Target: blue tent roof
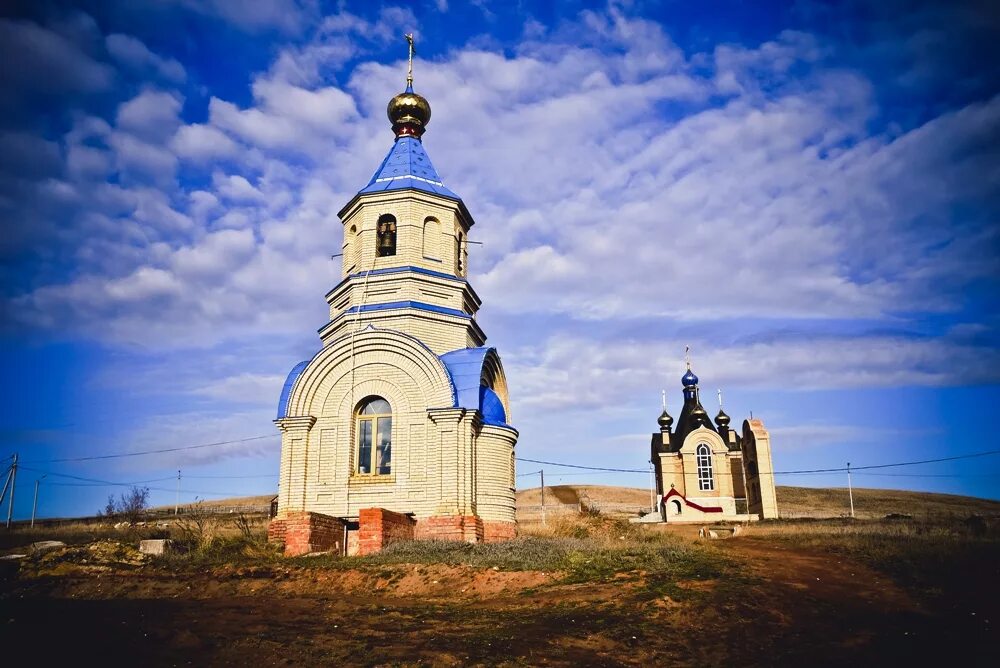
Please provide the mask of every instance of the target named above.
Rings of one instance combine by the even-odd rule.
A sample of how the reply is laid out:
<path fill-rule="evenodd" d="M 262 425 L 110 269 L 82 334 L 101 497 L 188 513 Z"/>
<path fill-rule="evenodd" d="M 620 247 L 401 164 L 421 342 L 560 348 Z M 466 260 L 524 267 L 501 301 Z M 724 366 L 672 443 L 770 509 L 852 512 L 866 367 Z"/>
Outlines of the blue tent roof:
<path fill-rule="evenodd" d="M 420 140 L 409 136 L 404 136 L 397 139 L 388 154 L 365 187 L 358 192 L 360 194 L 411 188 L 458 200 L 459 196 L 444 185 L 429 158 Z"/>
<path fill-rule="evenodd" d="M 482 370 L 487 354 L 495 349 L 487 347 L 478 347 L 451 351 L 440 356 L 451 378 L 455 391 L 455 407 L 478 409 L 482 414 L 484 423 L 494 425 L 507 426 L 506 415 L 502 402 L 493 390 L 482 385 Z"/>

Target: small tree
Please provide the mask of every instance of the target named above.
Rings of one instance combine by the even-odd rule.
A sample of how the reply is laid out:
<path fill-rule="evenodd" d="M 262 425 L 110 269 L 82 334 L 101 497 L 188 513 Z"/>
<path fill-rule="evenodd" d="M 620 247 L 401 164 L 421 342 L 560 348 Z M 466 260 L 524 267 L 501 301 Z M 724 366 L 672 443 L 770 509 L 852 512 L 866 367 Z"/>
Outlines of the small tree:
<path fill-rule="evenodd" d="M 149 488 L 133 486 L 127 493 L 122 493 L 117 501 L 113 495 L 109 495 L 103 514 L 110 518 L 115 517 L 120 517 L 131 526 L 137 524 L 144 515 L 148 507 Z"/>

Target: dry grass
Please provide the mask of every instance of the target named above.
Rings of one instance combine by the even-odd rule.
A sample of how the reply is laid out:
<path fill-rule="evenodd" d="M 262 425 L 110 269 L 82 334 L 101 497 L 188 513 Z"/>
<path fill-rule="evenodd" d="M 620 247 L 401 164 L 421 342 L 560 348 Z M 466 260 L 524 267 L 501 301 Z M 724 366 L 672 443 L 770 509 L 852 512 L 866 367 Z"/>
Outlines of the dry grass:
<path fill-rule="evenodd" d="M 946 519 L 962 519 L 971 515 L 1000 516 L 1000 501 L 952 495 L 910 491 L 854 488 L 855 516 L 860 519 L 880 519 L 890 514 L 905 514 L 923 520 Z M 845 517 L 850 514 L 847 488 L 814 488 L 779 486 L 776 489 L 779 512 L 783 518 L 828 518 Z M 546 503 L 577 503 L 581 498 L 588 499 L 595 504 L 629 504 L 639 508 L 649 506 L 649 489 L 591 485 L 560 485 L 546 488 Z M 540 505 L 540 488 L 529 488 L 517 492 L 516 501 L 519 507 Z M 537 510 L 519 514 L 519 519 L 537 520 Z"/>
<path fill-rule="evenodd" d="M 650 494 L 648 489 L 595 485 L 559 485 L 546 487 L 546 503 L 578 503 L 581 499 L 599 505 L 603 503 L 620 504 L 633 504 L 639 507 L 648 506 L 650 499 Z M 541 501 L 540 488 L 530 488 L 517 491 L 516 502 L 518 506 L 533 505 L 539 505 Z"/>
<path fill-rule="evenodd" d="M 268 506 L 277 493 L 273 494 L 241 497 L 236 497 L 212 500 L 200 500 L 196 502 L 206 508 L 234 506 Z M 155 507 L 153 510 L 173 510 L 173 505 Z M 181 508 L 191 508 L 196 504 L 182 504 Z"/>
<path fill-rule="evenodd" d="M 972 497 L 912 491 L 855 488 L 853 492 L 856 517 L 863 519 L 879 519 L 891 514 L 905 514 L 921 520 L 935 519 L 962 518 L 972 515 L 1000 516 L 1000 502 Z M 844 488 L 813 488 L 778 486 L 776 490 L 779 512 L 782 517 L 839 517 L 849 515 L 848 489 Z"/>
<path fill-rule="evenodd" d="M 743 535 L 781 542 L 799 547 L 856 558 L 887 574 L 905 586 L 937 596 L 946 594 L 956 601 L 976 596 L 975 590 L 986 578 L 993 582 L 998 574 L 996 564 L 1000 563 L 1000 522 L 968 514 L 964 519 L 898 520 L 875 520 L 863 521 L 846 519 L 773 521 L 749 525 Z"/>

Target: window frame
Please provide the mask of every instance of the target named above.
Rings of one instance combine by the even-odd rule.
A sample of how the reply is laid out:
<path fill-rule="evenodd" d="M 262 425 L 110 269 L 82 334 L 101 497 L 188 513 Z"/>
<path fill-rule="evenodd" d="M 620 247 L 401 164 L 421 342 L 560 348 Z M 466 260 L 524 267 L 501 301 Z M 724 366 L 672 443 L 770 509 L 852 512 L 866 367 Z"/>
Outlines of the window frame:
<path fill-rule="evenodd" d="M 392 438 L 393 416 L 391 404 L 384 397 L 372 395 L 359 402 L 353 416 L 354 424 L 354 449 L 355 459 L 353 476 L 387 478 L 392 476 Z M 386 446 L 389 453 L 387 470 L 381 472 L 379 464 L 379 451 L 385 452 L 385 448 L 381 445 L 382 427 L 387 422 L 388 436 Z M 389 412 L 367 413 L 362 412 L 375 401 L 383 401 L 389 409 Z M 362 436 L 366 432 L 368 436 L 367 455 L 367 462 L 363 462 L 363 449 Z M 362 471 L 362 463 L 367 465 L 367 471 Z"/>
<path fill-rule="evenodd" d="M 698 487 L 701 492 L 715 490 L 714 479 L 714 463 L 712 457 L 712 452 L 710 446 L 705 443 L 700 443 L 696 449 L 696 470 L 698 481 Z"/>

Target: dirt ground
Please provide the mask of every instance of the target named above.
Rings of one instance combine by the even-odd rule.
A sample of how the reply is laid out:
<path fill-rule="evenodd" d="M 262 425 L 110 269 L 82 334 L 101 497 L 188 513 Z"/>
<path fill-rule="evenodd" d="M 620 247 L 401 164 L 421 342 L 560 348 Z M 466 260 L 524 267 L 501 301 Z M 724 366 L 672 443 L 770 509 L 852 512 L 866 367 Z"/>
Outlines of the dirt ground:
<path fill-rule="evenodd" d="M 741 537 L 711 544 L 724 555 L 739 562 L 745 578 L 656 582 L 645 573 L 627 573 L 605 582 L 566 584 L 558 573 L 516 572 L 461 566 L 399 564 L 344 570 L 273 564 L 257 567 L 224 566 L 180 576 L 154 565 L 112 567 L 69 561 L 41 574 L 8 575 L 0 585 L 0 640 L 11 655 L 41 666 L 59 661 L 100 660 L 103 665 L 372 665 L 641 666 L 674 664 L 702 666 L 933 664 L 997 665 L 998 579 L 982 581 L 939 606 L 932 592 L 918 596 L 862 564 L 824 552 L 786 545 L 759 537 Z"/>

